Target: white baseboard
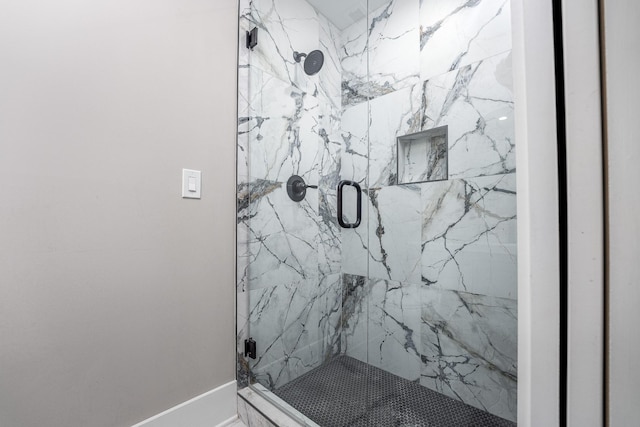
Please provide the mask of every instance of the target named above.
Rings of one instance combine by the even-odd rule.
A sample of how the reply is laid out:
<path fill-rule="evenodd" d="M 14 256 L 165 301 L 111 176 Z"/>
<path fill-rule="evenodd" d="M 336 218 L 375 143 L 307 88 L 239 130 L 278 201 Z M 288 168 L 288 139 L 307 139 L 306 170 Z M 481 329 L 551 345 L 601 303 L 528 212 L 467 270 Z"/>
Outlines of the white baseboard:
<path fill-rule="evenodd" d="M 237 388 L 236 381 L 234 380 L 178 405 L 137 424 L 131 427 L 174 427 L 178 426 L 201 427 L 209 427 L 226 424 L 237 416 Z"/>

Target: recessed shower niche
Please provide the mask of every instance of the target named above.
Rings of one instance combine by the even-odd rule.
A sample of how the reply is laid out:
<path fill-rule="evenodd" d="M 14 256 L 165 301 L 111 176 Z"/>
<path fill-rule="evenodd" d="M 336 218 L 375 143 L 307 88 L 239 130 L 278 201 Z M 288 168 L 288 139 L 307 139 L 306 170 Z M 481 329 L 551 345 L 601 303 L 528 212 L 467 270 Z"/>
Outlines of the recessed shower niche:
<path fill-rule="evenodd" d="M 398 179 L 398 184 L 418 183 L 422 182 L 439 181 L 448 179 L 448 127 L 447 125 L 420 132 L 401 136 L 397 138 L 398 169 L 397 173 Z"/>

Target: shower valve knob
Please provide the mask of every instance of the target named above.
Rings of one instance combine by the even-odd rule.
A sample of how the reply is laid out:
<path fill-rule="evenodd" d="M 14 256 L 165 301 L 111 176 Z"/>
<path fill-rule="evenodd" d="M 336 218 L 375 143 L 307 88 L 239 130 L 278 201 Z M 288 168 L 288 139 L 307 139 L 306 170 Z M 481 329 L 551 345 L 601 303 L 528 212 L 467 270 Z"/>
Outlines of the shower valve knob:
<path fill-rule="evenodd" d="M 298 202 L 304 199 L 306 194 L 306 188 L 312 188 L 316 189 L 319 187 L 316 185 L 307 185 L 302 177 L 296 175 L 292 175 L 289 179 L 287 183 L 287 192 L 290 198 L 294 201 Z"/>

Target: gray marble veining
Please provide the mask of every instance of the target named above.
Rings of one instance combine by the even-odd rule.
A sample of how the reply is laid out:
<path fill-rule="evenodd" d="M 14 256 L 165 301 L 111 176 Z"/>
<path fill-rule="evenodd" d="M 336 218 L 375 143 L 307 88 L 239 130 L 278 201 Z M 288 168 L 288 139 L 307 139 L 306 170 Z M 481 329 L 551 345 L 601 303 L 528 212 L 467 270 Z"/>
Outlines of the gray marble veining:
<path fill-rule="evenodd" d="M 420 0 L 420 76 L 423 81 L 438 75 L 457 69 L 511 49 L 510 0 Z"/>
<path fill-rule="evenodd" d="M 517 418 L 517 302 L 513 300 L 423 287 L 421 291 L 422 305 L 422 335 L 421 340 L 423 361 L 420 384 L 512 421 Z"/>
<path fill-rule="evenodd" d="M 387 4 L 370 13 L 368 17 L 356 22 L 343 31 L 342 67 L 343 71 L 342 88 L 342 106 L 352 105 L 390 93 L 402 88 L 411 86 L 419 82 L 420 60 L 418 53 L 419 49 L 419 0 L 392 0 Z"/>

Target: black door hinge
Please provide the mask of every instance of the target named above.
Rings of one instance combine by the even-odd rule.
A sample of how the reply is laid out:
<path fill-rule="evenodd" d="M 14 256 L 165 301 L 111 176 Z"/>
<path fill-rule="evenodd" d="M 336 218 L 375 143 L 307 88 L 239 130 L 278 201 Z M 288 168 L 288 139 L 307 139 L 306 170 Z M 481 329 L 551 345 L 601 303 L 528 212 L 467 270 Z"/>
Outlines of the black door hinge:
<path fill-rule="evenodd" d="M 246 31 L 246 47 L 249 49 L 253 50 L 254 47 L 257 46 L 258 42 L 258 29 L 259 28 L 255 27 L 250 31 Z"/>
<path fill-rule="evenodd" d="M 245 357 L 249 357 L 253 359 L 256 359 L 256 343 L 252 338 L 248 338 L 250 339 L 245 340 Z"/>

